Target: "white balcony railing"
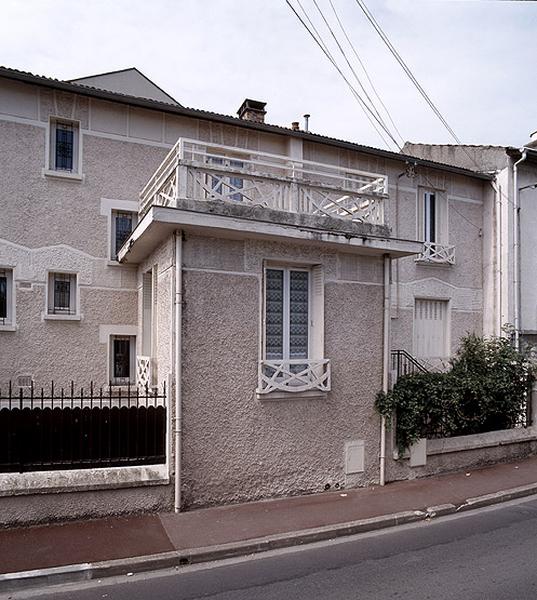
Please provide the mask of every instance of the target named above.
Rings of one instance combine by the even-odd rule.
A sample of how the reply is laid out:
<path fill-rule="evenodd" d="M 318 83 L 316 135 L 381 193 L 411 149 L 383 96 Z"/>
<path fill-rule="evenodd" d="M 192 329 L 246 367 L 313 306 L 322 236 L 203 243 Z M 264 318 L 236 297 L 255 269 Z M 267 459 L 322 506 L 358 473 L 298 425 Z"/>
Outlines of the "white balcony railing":
<path fill-rule="evenodd" d="M 268 208 L 291 212 L 338 217 L 360 223 L 385 224 L 384 204 L 388 189 L 386 176 L 306 160 L 296 161 L 289 157 L 184 139 L 180 139 L 157 170 L 140 194 L 140 215 L 144 214 L 152 205 L 176 207 L 181 199 L 214 200 L 264 206 Z"/>
<path fill-rule="evenodd" d="M 298 393 L 296 392 L 316 391 L 329 392 L 331 387 L 330 361 L 326 359 L 293 359 L 289 360 L 262 360 L 259 364 L 259 376 L 257 394 L 264 395 L 276 391 Z"/>
<path fill-rule="evenodd" d="M 455 264 L 455 246 L 451 245 L 446 245 L 429 242 L 424 242 L 424 251 L 416 258 L 416 262 L 424 262 L 438 264 Z"/>
<path fill-rule="evenodd" d="M 153 383 L 152 376 L 152 362 L 151 357 L 143 356 L 138 356 L 136 360 L 136 382 L 138 386 L 142 388 L 151 387 Z"/>

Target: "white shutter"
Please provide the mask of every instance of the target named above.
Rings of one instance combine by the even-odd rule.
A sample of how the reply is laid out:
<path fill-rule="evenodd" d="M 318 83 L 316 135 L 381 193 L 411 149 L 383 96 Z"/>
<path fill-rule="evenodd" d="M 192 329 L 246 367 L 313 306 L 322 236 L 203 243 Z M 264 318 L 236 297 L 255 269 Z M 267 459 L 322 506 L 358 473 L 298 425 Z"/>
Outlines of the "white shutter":
<path fill-rule="evenodd" d="M 447 301 L 439 300 L 426 300 L 416 299 L 415 304 L 414 333 L 414 352 L 418 358 L 444 358 L 448 356 L 447 341 L 447 309 L 448 305 Z"/>
<path fill-rule="evenodd" d="M 152 312 L 153 299 L 152 288 L 152 272 L 150 271 L 143 274 L 142 285 L 142 354 L 145 356 L 151 356 L 151 352 Z"/>
<path fill-rule="evenodd" d="M 322 265 L 316 265 L 311 270 L 311 333 L 310 354 L 309 358 L 324 359 L 324 277 Z"/>

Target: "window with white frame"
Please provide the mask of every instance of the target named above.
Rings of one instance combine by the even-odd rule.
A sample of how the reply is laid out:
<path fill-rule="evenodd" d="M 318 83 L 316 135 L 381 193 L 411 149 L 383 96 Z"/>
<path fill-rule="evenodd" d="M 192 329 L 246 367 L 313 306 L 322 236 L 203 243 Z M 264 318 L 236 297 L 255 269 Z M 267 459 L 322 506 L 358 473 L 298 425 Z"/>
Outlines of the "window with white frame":
<path fill-rule="evenodd" d="M 137 213 L 135 212 L 122 210 L 112 210 L 111 215 L 111 260 L 117 260 L 117 255 L 119 251 L 132 232 L 137 223 Z"/>
<path fill-rule="evenodd" d="M 77 287 L 77 275 L 74 273 L 50 272 L 48 278 L 48 304 L 47 311 L 49 315 L 77 315 L 77 304 L 78 300 L 77 296 L 78 292 Z"/>
<path fill-rule="evenodd" d="M 270 359 L 305 359 L 309 357 L 310 320 L 310 271 L 306 269 L 284 268 L 267 268 L 265 273 L 266 279 L 265 320 L 265 358 Z"/>
<path fill-rule="evenodd" d="M 221 199 L 231 200 L 239 202 L 243 200 L 243 196 L 241 192 L 244 186 L 244 179 L 236 175 L 228 174 L 223 172 L 208 176 L 207 182 L 210 189 L 209 196 Z M 210 156 L 206 159 L 210 164 L 233 169 L 243 169 L 245 164 L 241 161 L 224 157 Z"/>
<path fill-rule="evenodd" d="M 77 174 L 79 173 L 79 159 L 80 127 L 79 122 L 75 121 L 57 118 L 51 118 L 49 128 L 50 133 L 49 162 L 48 168 L 53 171 Z"/>
<path fill-rule="evenodd" d="M 414 353 L 418 358 L 435 359 L 442 359 L 449 357 L 449 302 L 446 300 L 424 299 L 416 299 L 414 313 Z"/>
<path fill-rule="evenodd" d="M 13 299 L 13 269 L 0 268 L 0 326 L 9 326 L 13 325 L 13 316 L 14 312 Z"/>
<path fill-rule="evenodd" d="M 444 193 L 437 190 L 429 190 L 419 189 L 418 216 L 418 238 L 429 244 L 439 244 L 444 245 L 448 243 L 447 220 L 447 204 Z"/>
<path fill-rule="evenodd" d="M 110 383 L 113 385 L 127 385 L 134 384 L 135 380 L 136 346 L 136 336 L 112 335 L 110 338 L 110 365 L 109 369 L 110 377 Z"/>
<path fill-rule="evenodd" d="M 423 231 L 424 241 L 432 243 L 437 243 L 437 221 L 436 198 L 435 192 L 427 192 L 429 191 L 423 193 Z"/>
<path fill-rule="evenodd" d="M 330 370 L 329 361 L 324 358 L 324 283 L 321 265 L 309 267 L 276 265 L 266 265 L 264 274 L 263 354 L 259 370 L 258 396 L 263 397 L 272 392 L 302 392 L 317 391 L 326 392 L 330 390 Z"/>

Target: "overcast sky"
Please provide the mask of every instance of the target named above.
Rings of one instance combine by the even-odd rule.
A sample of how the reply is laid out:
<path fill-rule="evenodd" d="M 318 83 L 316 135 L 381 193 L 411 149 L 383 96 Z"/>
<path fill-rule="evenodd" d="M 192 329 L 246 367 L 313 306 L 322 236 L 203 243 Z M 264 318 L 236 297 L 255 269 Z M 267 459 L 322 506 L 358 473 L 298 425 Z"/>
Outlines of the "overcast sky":
<path fill-rule="evenodd" d="M 311 112 L 310 129 L 318 133 L 380 147 L 384 145 L 342 80 L 283 0 L 0 0 L 0 62 L 6 66 L 65 80 L 134 65 L 184 105 L 233 115 L 245 97 L 267 101 L 267 121 L 285 126 Z M 442 0 L 366 0 L 367 5 L 418 79 L 464 143 L 522 145 L 537 127 L 537 34 L 537 2 Z M 365 18 L 355 0 L 331 0 L 404 140 L 453 144 L 451 138 L 416 91 Z M 333 50 L 337 52 L 312 0 L 300 1 Z M 328 0 L 316 0 L 340 38 L 344 41 Z M 348 58 L 357 61 L 347 44 Z"/>

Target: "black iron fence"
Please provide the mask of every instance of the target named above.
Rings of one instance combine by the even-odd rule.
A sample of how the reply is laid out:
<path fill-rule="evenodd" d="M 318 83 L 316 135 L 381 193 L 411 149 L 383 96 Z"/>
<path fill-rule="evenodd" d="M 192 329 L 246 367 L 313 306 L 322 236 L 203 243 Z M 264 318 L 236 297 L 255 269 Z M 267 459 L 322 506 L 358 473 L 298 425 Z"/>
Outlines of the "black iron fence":
<path fill-rule="evenodd" d="M 16 388 L 10 383 L 8 387 L 0 390 L 0 472 L 15 472 L 161 464 L 166 461 L 166 389 L 164 385 L 159 389 L 130 387 L 124 388 L 96 388 L 91 384 L 89 388 L 75 389 L 73 382 L 67 389 L 55 387 L 52 382 L 50 389 Z"/>

